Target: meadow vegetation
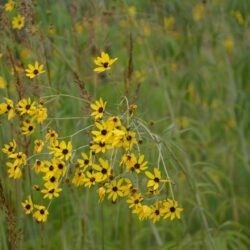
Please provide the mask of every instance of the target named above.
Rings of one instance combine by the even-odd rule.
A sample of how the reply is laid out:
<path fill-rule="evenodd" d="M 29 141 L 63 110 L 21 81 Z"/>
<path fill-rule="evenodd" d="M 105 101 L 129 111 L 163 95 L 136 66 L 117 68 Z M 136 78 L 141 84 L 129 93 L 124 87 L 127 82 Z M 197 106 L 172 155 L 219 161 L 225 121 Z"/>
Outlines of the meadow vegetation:
<path fill-rule="evenodd" d="M 249 162 L 250 120 L 250 35 L 249 22 L 250 2 L 246 0 L 170 0 L 121 0 L 60 1 L 44 0 L 9 0 L 0 2 L 0 226 L 0 250 L 11 249 L 119 249 L 136 250 L 191 249 L 246 250 L 250 248 Z"/>

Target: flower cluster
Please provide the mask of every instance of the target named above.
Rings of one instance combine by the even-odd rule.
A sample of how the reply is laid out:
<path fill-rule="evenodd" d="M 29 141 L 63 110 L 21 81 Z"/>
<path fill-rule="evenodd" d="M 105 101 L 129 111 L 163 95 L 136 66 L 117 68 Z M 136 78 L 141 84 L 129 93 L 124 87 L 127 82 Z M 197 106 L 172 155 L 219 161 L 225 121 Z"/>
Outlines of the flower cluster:
<path fill-rule="evenodd" d="M 180 214 L 183 209 L 178 207 L 178 203 L 173 199 L 168 198 L 161 200 L 158 198 L 164 193 L 164 189 L 171 185 L 171 180 L 163 177 L 158 165 L 158 167 L 151 168 L 144 156 L 140 151 L 140 147 L 138 138 L 139 134 L 135 130 L 132 122 L 128 124 L 132 114 L 128 112 L 126 118 L 106 114 L 105 109 L 107 103 L 100 98 L 100 99 L 91 104 L 92 114 L 94 121 L 93 128 L 90 132 L 91 136 L 91 141 L 88 152 L 82 152 L 80 157 L 77 161 L 77 166 L 73 177 L 72 182 L 76 187 L 83 186 L 90 188 L 97 186 L 100 203 L 106 198 L 115 203 L 121 198 L 125 199 L 133 213 L 137 215 L 140 220 L 149 219 L 155 223 L 161 218 L 168 219 L 180 218 Z M 145 189 L 145 178 L 147 183 Z M 148 203 L 153 200 L 153 203 Z"/>

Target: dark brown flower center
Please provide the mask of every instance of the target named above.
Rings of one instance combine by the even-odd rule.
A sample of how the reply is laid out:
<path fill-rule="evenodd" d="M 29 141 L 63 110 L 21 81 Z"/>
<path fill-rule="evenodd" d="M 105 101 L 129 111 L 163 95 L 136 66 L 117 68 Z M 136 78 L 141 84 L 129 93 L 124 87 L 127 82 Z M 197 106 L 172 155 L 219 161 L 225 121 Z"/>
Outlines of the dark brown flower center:
<path fill-rule="evenodd" d="M 160 180 L 160 179 L 156 177 L 155 176 L 154 181 L 158 183 Z"/>
<path fill-rule="evenodd" d="M 160 214 L 160 212 L 157 208 L 157 210 L 155 210 L 155 214 L 158 215 Z"/>
<path fill-rule="evenodd" d="M 103 62 L 103 67 L 106 68 L 110 65 L 108 64 L 110 63 L 106 62 L 104 64 Z"/>
<path fill-rule="evenodd" d="M 28 204 L 24 207 L 28 210 L 30 210 L 31 207 L 30 204 Z"/>
<path fill-rule="evenodd" d="M 53 171 L 54 170 L 54 166 L 52 165 L 50 165 L 49 168 L 50 171 Z"/>
<path fill-rule="evenodd" d="M 100 107 L 98 110 L 99 113 L 103 113 L 104 110 L 103 107 Z"/>
<path fill-rule="evenodd" d="M 69 150 L 68 152 L 68 149 L 63 149 L 62 153 L 65 155 L 68 154 Z"/>
<path fill-rule="evenodd" d="M 176 211 L 175 207 L 170 207 L 170 212 L 174 213 Z"/>
<path fill-rule="evenodd" d="M 39 72 L 36 68 L 33 72 L 36 76 Z"/>
<path fill-rule="evenodd" d="M 87 159 L 85 159 L 84 162 L 85 165 L 88 165 L 89 164 L 89 160 Z"/>
<path fill-rule="evenodd" d="M 129 142 L 132 138 L 130 135 L 126 137 L 126 138 Z"/>
<path fill-rule="evenodd" d="M 11 110 L 13 108 L 9 105 L 7 105 L 7 110 Z"/>
<path fill-rule="evenodd" d="M 99 142 L 99 146 L 101 147 L 105 147 L 105 142 Z"/>
<path fill-rule="evenodd" d="M 115 192 L 119 191 L 117 190 L 119 189 L 115 186 L 111 189 Z"/>
<path fill-rule="evenodd" d="M 42 210 L 41 208 L 40 213 L 42 215 L 45 213 L 43 208 Z"/>
<path fill-rule="evenodd" d="M 64 165 L 61 163 L 59 163 L 58 166 L 59 169 L 63 169 Z"/>
<path fill-rule="evenodd" d="M 91 183 L 95 182 L 95 177 L 91 177 L 90 180 L 90 182 L 93 182 Z"/>
<path fill-rule="evenodd" d="M 31 106 L 28 104 L 25 106 L 26 111 L 27 110 L 29 110 Z"/>
<path fill-rule="evenodd" d="M 101 174 L 106 174 L 107 173 L 107 169 L 103 168 L 101 172 L 103 173 Z"/>
<path fill-rule="evenodd" d="M 56 181 L 56 179 L 53 175 L 50 179 L 50 183 L 51 181 L 52 183 Z"/>
<path fill-rule="evenodd" d="M 106 135 L 107 134 L 107 130 L 103 129 L 101 132 L 102 135 Z"/>
<path fill-rule="evenodd" d="M 134 166 L 135 169 L 139 169 L 140 168 L 140 164 L 138 163 L 137 162 Z"/>
<path fill-rule="evenodd" d="M 53 194 L 55 190 L 55 189 L 52 189 L 48 191 L 50 192 L 48 193 Z"/>
<path fill-rule="evenodd" d="M 31 124 L 28 128 L 29 131 L 32 131 L 34 128 Z"/>

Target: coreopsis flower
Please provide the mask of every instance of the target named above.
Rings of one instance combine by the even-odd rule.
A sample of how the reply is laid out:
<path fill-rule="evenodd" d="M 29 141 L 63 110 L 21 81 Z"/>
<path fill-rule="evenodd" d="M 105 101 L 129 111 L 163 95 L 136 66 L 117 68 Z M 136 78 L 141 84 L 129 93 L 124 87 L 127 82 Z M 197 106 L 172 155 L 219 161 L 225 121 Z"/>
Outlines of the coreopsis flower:
<path fill-rule="evenodd" d="M 94 71 L 100 73 L 111 69 L 111 67 L 110 67 L 118 58 L 111 59 L 107 53 L 103 52 L 102 52 L 100 57 L 97 57 L 94 61 L 94 62 L 98 67 L 94 69 Z"/>
<path fill-rule="evenodd" d="M 140 155 L 138 159 L 136 160 L 135 164 L 131 167 L 130 171 L 135 171 L 138 175 L 141 171 L 145 171 L 143 170 L 147 169 L 147 161 L 144 161 L 144 155 Z"/>
<path fill-rule="evenodd" d="M 94 116 L 95 120 L 100 119 L 102 118 L 104 113 L 107 102 L 102 100 L 102 98 L 100 98 L 98 102 L 98 100 L 93 103 L 90 104 L 91 108 L 94 111 L 91 114 L 91 116 Z"/>
<path fill-rule="evenodd" d="M 102 202 L 104 199 L 106 194 L 106 190 L 103 186 L 99 188 L 98 188 L 97 192 L 99 196 L 99 202 Z"/>
<path fill-rule="evenodd" d="M 131 131 L 127 129 L 126 130 L 123 140 L 123 144 L 122 145 L 125 150 L 131 150 L 134 145 L 137 144 L 136 135 L 137 134 L 133 131 Z"/>
<path fill-rule="evenodd" d="M 116 201 L 118 197 L 123 197 L 123 193 L 122 186 L 123 180 L 122 178 L 117 181 L 118 180 L 113 180 L 109 183 L 107 183 L 106 188 L 106 192 L 108 195 L 108 199 L 110 199 L 114 202 Z"/>
<path fill-rule="evenodd" d="M 34 122 L 33 122 L 29 120 L 26 120 L 22 122 L 21 130 L 23 135 L 27 135 L 27 136 L 32 134 L 33 133 L 35 129 L 35 125 Z"/>
<path fill-rule="evenodd" d="M 124 154 L 121 158 L 120 166 L 121 165 L 125 165 L 127 171 L 128 171 L 135 165 L 137 161 L 136 156 L 132 153 L 133 154 L 126 153 L 128 154 Z"/>
<path fill-rule="evenodd" d="M 112 170 L 110 165 L 109 165 L 108 161 L 101 158 L 99 158 L 99 161 L 100 165 L 95 164 L 93 165 L 93 169 L 97 171 L 97 173 L 100 173 L 101 179 L 103 181 L 109 178 L 111 174 L 111 170 Z"/>
<path fill-rule="evenodd" d="M 24 27 L 25 17 L 19 14 L 18 16 L 17 14 L 17 16 L 13 18 L 12 23 L 12 27 L 13 29 L 17 29 L 19 30 L 23 28 Z"/>
<path fill-rule="evenodd" d="M 85 153 L 81 153 L 82 159 L 78 159 L 77 161 L 79 165 L 80 168 L 83 168 L 83 172 L 84 171 L 89 167 L 92 165 L 92 156 L 91 152 L 89 156 Z"/>
<path fill-rule="evenodd" d="M 34 207 L 36 210 L 36 212 L 34 212 L 33 217 L 38 223 L 43 222 L 45 222 L 47 219 L 47 217 L 49 213 L 47 209 L 46 210 L 45 206 L 38 205 L 34 205 Z"/>
<path fill-rule="evenodd" d="M 46 174 L 43 178 L 46 182 L 45 181 L 44 186 L 48 189 L 54 188 L 58 186 L 59 178 L 56 174 L 54 174 L 48 173 L 50 174 Z"/>
<path fill-rule="evenodd" d="M 109 117 L 106 122 L 107 126 L 110 130 L 118 129 L 120 128 L 122 124 L 120 118 L 116 116 L 111 116 L 113 117 Z"/>
<path fill-rule="evenodd" d="M 154 205 L 152 206 L 151 207 L 151 212 L 149 216 L 149 220 L 150 218 L 153 222 L 154 224 L 157 221 L 159 221 L 163 214 L 163 209 L 162 202 L 160 201 L 156 201 Z"/>
<path fill-rule="evenodd" d="M 47 107 L 46 109 L 43 105 L 39 104 L 36 108 L 36 112 L 34 113 L 34 117 L 39 124 L 43 123 L 47 118 Z"/>
<path fill-rule="evenodd" d="M 25 68 L 26 74 L 26 76 L 30 78 L 31 79 L 32 79 L 40 74 L 44 73 L 45 72 L 44 69 L 44 65 L 42 64 L 39 65 L 38 61 L 35 61 L 34 67 L 32 64 L 28 64 L 28 68 L 26 70 Z"/>
<path fill-rule="evenodd" d="M 14 163 L 8 162 L 7 161 L 6 165 L 8 168 L 8 172 L 9 178 L 17 179 L 21 178 L 22 174 L 22 171 L 20 165 L 15 162 Z"/>
<path fill-rule="evenodd" d="M 26 114 L 31 116 L 35 114 L 36 110 L 35 102 L 32 102 L 30 98 L 25 98 L 21 99 L 17 104 L 16 107 L 17 111 L 21 114 L 19 115 L 24 115 Z"/>
<path fill-rule="evenodd" d="M 170 199 L 167 199 L 167 200 L 163 202 L 163 210 L 162 208 L 163 217 L 164 219 L 169 218 L 170 218 L 170 220 L 176 219 L 174 218 L 180 219 L 180 214 L 183 210 L 183 208 L 179 208 L 178 206 L 178 202 Z"/>
<path fill-rule="evenodd" d="M 68 160 L 71 157 L 72 153 L 72 143 L 69 141 L 67 144 L 65 141 L 61 141 L 63 142 L 60 142 L 59 147 L 54 147 L 54 156 L 57 158 Z"/>
<path fill-rule="evenodd" d="M 89 188 L 97 183 L 102 181 L 102 176 L 98 171 L 98 173 L 91 171 L 93 172 L 87 171 L 85 176 L 83 180 L 85 186 Z"/>
<path fill-rule="evenodd" d="M 44 167 L 44 162 L 40 160 L 36 159 L 35 164 L 34 162 L 33 168 L 37 174 L 41 172 Z"/>
<path fill-rule="evenodd" d="M 48 188 L 41 190 L 41 194 L 42 193 L 44 194 L 43 198 L 46 199 L 46 198 L 50 199 L 59 197 L 59 192 L 63 191 L 62 190 L 62 189 L 57 187 L 56 185 L 55 187 L 49 188 Z"/>
<path fill-rule="evenodd" d="M 4 5 L 4 9 L 6 12 L 10 12 L 14 9 L 15 5 L 15 2 L 12 0 L 8 0 L 8 2 Z"/>
<path fill-rule="evenodd" d="M 65 162 L 62 160 L 55 158 L 53 159 L 52 160 L 52 164 L 54 167 L 54 171 L 56 176 L 64 176 L 66 173 L 67 168 Z"/>
<path fill-rule="evenodd" d="M 76 170 L 74 176 L 72 180 L 72 184 L 78 187 L 79 186 L 80 186 L 84 185 L 85 181 L 85 179 L 84 170 L 79 168 L 76 168 Z"/>
<path fill-rule="evenodd" d="M 11 99 L 5 98 L 5 102 L 4 103 L 0 103 L 0 115 L 4 114 L 6 113 L 8 117 L 8 121 L 9 120 L 13 119 L 16 115 L 13 101 Z"/>
<path fill-rule="evenodd" d="M 97 142 L 107 142 L 112 135 L 112 133 L 110 132 L 112 132 L 109 128 L 107 123 L 103 121 L 99 122 L 95 122 L 95 126 L 96 126 L 98 130 L 95 130 L 91 132 L 94 136 L 94 141 Z"/>
<path fill-rule="evenodd" d="M 152 208 L 150 206 L 141 204 L 142 203 L 138 203 L 138 205 L 133 207 L 132 213 L 137 214 L 139 219 L 139 220 L 143 220 L 148 218 L 152 212 Z"/>
<path fill-rule="evenodd" d="M 14 159 L 14 165 L 23 165 L 21 164 L 25 165 L 27 160 L 27 158 L 26 154 L 22 152 L 17 152 L 19 153 L 14 153 L 10 155 L 9 154 L 9 158 Z"/>
<path fill-rule="evenodd" d="M 50 141 L 50 143 L 54 143 L 57 139 L 58 138 L 58 134 L 55 130 L 49 129 L 48 130 L 48 131 L 45 137 L 46 141 Z"/>
<path fill-rule="evenodd" d="M 13 140 L 8 143 L 9 144 L 4 144 L 4 147 L 2 148 L 2 152 L 8 155 L 10 155 L 14 153 L 17 145 L 16 146 L 16 142 L 13 138 Z"/>
<path fill-rule="evenodd" d="M 100 152 L 104 153 L 108 150 L 112 148 L 112 145 L 108 143 L 104 142 L 100 142 L 102 141 L 98 142 L 94 142 L 90 147 L 91 150 L 96 153 L 100 153 Z"/>
<path fill-rule="evenodd" d="M 129 208 L 132 208 L 140 205 L 143 200 L 143 198 L 141 194 L 142 193 L 135 193 L 130 196 L 129 197 L 127 200 L 128 205 L 129 203 Z"/>
<path fill-rule="evenodd" d="M 25 214 L 31 214 L 31 213 L 33 210 L 33 203 L 31 197 L 32 196 L 28 196 L 28 200 L 27 198 L 23 203 L 22 201 L 22 206 L 25 212 Z"/>
<path fill-rule="evenodd" d="M 151 189 L 152 188 L 153 190 L 157 190 L 159 188 L 159 184 L 162 182 L 167 182 L 167 180 L 162 179 L 160 170 L 156 168 L 153 169 L 154 173 L 152 173 L 148 171 L 145 172 L 145 175 L 150 179 L 147 183 L 147 187 Z"/>
<path fill-rule="evenodd" d="M 44 144 L 45 143 L 41 140 L 36 139 L 34 142 L 34 151 L 35 153 L 39 153 L 43 150 Z"/>

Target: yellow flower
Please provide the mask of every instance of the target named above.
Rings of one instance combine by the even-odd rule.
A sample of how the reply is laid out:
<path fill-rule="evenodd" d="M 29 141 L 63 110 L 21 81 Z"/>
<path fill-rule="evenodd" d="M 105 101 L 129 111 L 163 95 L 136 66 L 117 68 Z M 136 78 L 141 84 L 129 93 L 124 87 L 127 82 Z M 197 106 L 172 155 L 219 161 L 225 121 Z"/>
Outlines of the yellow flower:
<path fill-rule="evenodd" d="M 36 160 L 33 166 L 33 168 L 37 174 L 41 172 L 44 167 L 44 162 L 40 160 Z"/>
<path fill-rule="evenodd" d="M 130 170 L 133 171 L 135 171 L 138 175 L 141 171 L 145 171 L 143 170 L 147 169 L 147 161 L 144 161 L 144 155 L 140 155 L 138 159 L 137 159 L 135 163 L 131 168 Z"/>
<path fill-rule="evenodd" d="M 103 181 L 109 178 L 111 174 L 111 170 L 112 170 L 110 165 L 109 165 L 108 161 L 101 158 L 99 158 L 99 161 L 100 165 L 95 164 L 93 165 L 93 169 L 97 171 L 97 173 L 100 173 L 101 179 Z"/>
<path fill-rule="evenodd" d="M 94 71 L 100 73 L 111 69 L 110 67 L 118 58 L 111 59 L 107 53 L 103 52 L 102 52 L 100 57 L 97 57 L 94 61 L 94 62 L 98 67 L 94 69 Z"/>
<path fill-rule="evenodd" d="M 126 170 L 129 171 L 135 164 L 137 162 L 136 157 L 134 154 L 124 154 L 121 159 L 120 165 L 124 165 L 123 164 L 126 166 Z"/>
<path fill-rule="evenodd" d="M 17 141 L 13 140 L 8 143 L 10 144 L 5 144 L 3 148 L 2 147 L 2 152 L 8 155 L 10 155 L 14 153 L 16 148 L 16 142 Z"/>
<path fill-rule="evenodd" d="M 54 171 L 56 176 L 64 176 L 66 173 L 66 169 L 67 171 L 66 165 L 64 161 L 56 158 L 55 158 L 53 159 L 52 160 L 52 164 L 54 167 Z"/>
<path fill-rule="evenodd" d="M 242 14 L 239 10 L 235 10 L 237 11 L 234 11 L 231 13 L 235 18 L 239 24 L 243 26 L 245 24 L 245 20 Z"/>
<path fill-rule="evenodd" d="M 31 213 L 33 210 L 33 203 L 31 199 L 31 196 L 28 196 L 28 199 L 23 202 L 22 203 L 23 208 L 25 212 L 25 214 L 31 214 Z"/>
<path fill-rule="evenodd" d="M 43 105 L 39 104 L 36 109 L 36 111 L 34 115 L 35 118 L 39 124 L 43 123 L 43 121 L 47 119 L 47 107 L 46 109 Z"/>
<path fill-rule="evenodd" d="M 133 207 L 134 208 L 132 212 L 133 213 L 138 215 L 139 219 L 139 220 L 143 220 L 149 217 L 152 211 L 152 208 L 146 205 L 142 205 L 140 202 L 138 205 Z"/>
<path fill-rule="evenodd" d="M 192 10 L 193 20 L 197 22 L 201 21 L 204 17 L 205 13 L 205 8 L 204 4 L 200 3 L 199 3 L 195 5 Z"/>
<path fill-rule="evenodd" d="M 97 192 L 99 196 L 99 202 L 102 202 L 104 200 L 106 192 L 106 189 L 103 187 L 99 187 L 101 188 L 98 188 Z"/>
<path fill-rule="evenodd" d="M 41 190 L 41 194 L 42 193 L 44 194 L 43 198 L 45 199 L 46 198 L 50 199 L 54 198 L 59 197 L 59 192 L 63 191 L 62 190 L 62 189 L 57 187 L 56 185 L 55 187 L 49 188 L 48 188 Z"/>
<path fill-rule="evenodd" d="M 23 135 L 27 135 L 27 136 L 32 134 L 33 133 L 35 129 L 35 125 L 32 121 L 28 120 L 24 120 L 26 121 L 23 121 L 21 128 L 22 132 Z"/>
<path fill-rule="evenodd" d="M 9 0 L 4 6 L 5 11 L 7 12 L 11 12 L 15 6 L 15 2 L 13 0 Z"/>
<path fill-rule="evenodd" d="M 84 185 L 85 181 L 85 176 L 83 170 L 79 168 L 76 169 L 73 179 L 72 178 L 72 182 L 73 184 L 78 187 L 79 186 L 80 186 Z"/>
<path fill-rule="evenodd" d="M 18 112 L 19 112 L 21 116 L 25 114 L 27 114 L 31 116 L 35 114 L 36 111 L 35 102 L 32 102 L 30 98 L 24 99 L 26 98 L 24 98 L 20 100 L 17 104 L 16 108 Z"/>
<path fill-rule="evenodd" d="M 14 165 L 23 165 L 21 164 L 25 165 L 27 160 L 27 158 L 26 154 L 22 152 L 17 152 L 19 153 L 14 153 L 10 155 L 9 154 L 9 158 L 14 159 Z"/>
<path fill-rule="evenodd" d="M 95 126 L 96 126 L 98 130 L 92 131 L 91 133 L 95 136 L 94 138 L 94 142 L 107 142 L 108 140 L 112 135 L 111 130 L 109 128 L 107 123 L 102 121 L 100 122 L 95 122 Z"/>
<path fill-rule="evenodd" d="M 48 141 L 49 140 L 51 144 L 55 142 L 56 141 L 58 137 L 58 133 L 54 130 L 50 129 L 48 129 L 48 131 L 45 137 L 46 141 Z"/>
<path fill-rule="evenodd" d="M 10 178 L 18 179 L 22 176 L 22 172 L 21 169 L 20 164 L 16 163 L 18 162 L 10 163 L 12 162 L 7 162 L 6 164 L 8 168 L 9 179 Z"/>
<path fill-rule="evenodd" d="M 17 29 L 19 30 L 23 28 L 24 27 L 25 17 L 20 15 L 21 14 L 17 15 L 17 16 L 13 18 L 12 23 L 12 27 L 13 29 Z"/>
<path fill-rule="evenodd" d="M 158 170 L 160 169 L 154 168 L 154 173 L 152 173 L 148 171 L 145 172 L 146 176 L 150 179 L 147 183 L 147 187 L 150 188 L 152 188 L 154 190 L 158 189 L 159 187 L 160 182 L 167 182 L 167 180 L 163 180 L 161 177 L 161 172 Z"/>
<path fill-rule="evenodd" d="M 83 159 L 78 159 L 77 161 L 79 165 L 80 168 L 84 168 L 83 169 L 84 172 L 88 167 L 92 165 L 92 156 L 91 152 L 89 156 L 85 153 L 81 153 Z"/>
<path fill-rule="evenodd" d="M 143 198 L 141 194 L 142 193 L 135 193 L 129 197 L 127 201 L 128 205 L 129 203 L 129 208 L 131 208 L 139 206 L 143 200 Z"/>
<path fill-rule="evenodd" d="M 111 182 L 107 184 L 107 188 L 106 191 L 108 195 L 108 199 L 112 199 L 113 203 L 114 202 L 116 201 L 118 197 L 123 197 L 123 193 L 122 186 L 123 179 L 121 178 L 120 180 L 116 181 L 117 180 L 112 180 Z"/>
<path fill-rule="evenodd" d="M 163 202 L 163 207 L 162 211 L 164 219 L 169 218 L 170 216 L 170 220 L 174 220 L 172 219 L 176 218 L 180 219 L 180 214 L 183 210 L 183 208 L 179 208 L 178 205 L 179 204 L 175 201 L 170 199 L 167 199 L 167 200 Z"/>
<path fill-rule="evenodd" d="M 5 89 L 7 84 L 5 80 L 1 75 L 0 77 L 0 89 Z"/>
<path fill-rule="evenodd" d="M 151 208 L 151 212 L 149 216 L 149 217 L 153 222 L 154 224 L 157 221 L 159 221 L 163 214 L 163 210 L 162 203 L 163 202 L 157 201 L 156 202 Z"/>
<path fill-rule="evenodd" d="M 86 175 L 83 180 L 85 186 L 89 188 L 97 183 L 97 182 L 101 182 L 102 180 L 102 175 L 100 173 L 96 173 L 92 171 L 93 172 L 88 171 L 86 174 Z"/>
<path fill-rule="evenodd" d="M 94 116 L 95 120 L 100 119 L 102 118 L 104 113 L 107 102 L 102 100 L 102 98 L 100 98 L 98 102 L 98 100 L 96 101 L 90 105 L 92 110 L 94 111 L 91 114 L 91 116 Z"/>
<path fill-rule="evenodd" d="M 65 141 L 61 141 L 63 142 L 60 142 L 59 146 L 55 146 L 52 153 L 54 153 L 54 154 L 56 158 L 68 160 L 71 157 L 72 153 L 72 145 L 70 141 L 67 144 Z"/>
<path fill-rule="evenodd" d="M 41 140 L 36 139 L 34 142 L 34 146 L 35 144 L 34 148 L 34 152 L 36 153 L 40 153 L 42 150 L 44 146 L 44 142 Z"/>
<path fill-rule="evenodd" d="M 32 64 L 28 64 L 28 68 L 26 70 L 25 68 L 26 74 L 26 76 L 32 79 L 33 78 L 45 72 L 43 69 L 44 69 L 44 65 L 43 64 L 39 65 L 38 61 L 35 61 L 34 67 Z"/>
<path fill-rule="evenodd" d="M 14 118 L 16 114 L 15 112 L 14 105 L 13 101 L 7 98 L 5 98 L 5 103 L 0 103 L 0 115 L 4 114 L 5 112 L 8 116 L 8 120 L 10 120 Z"/>
<path fill-rule="evenodd" d="M 33 214 L 33 218 L 35 218 L 37 222 L 45 222 L 47 219 L 47 217 L 49 213 L 47 209 L 44 207 L 46 206 L 34 205 L 34 208 L 38 210 Z"/>

